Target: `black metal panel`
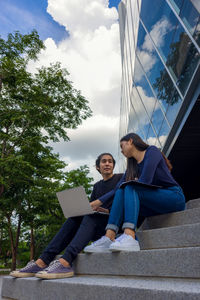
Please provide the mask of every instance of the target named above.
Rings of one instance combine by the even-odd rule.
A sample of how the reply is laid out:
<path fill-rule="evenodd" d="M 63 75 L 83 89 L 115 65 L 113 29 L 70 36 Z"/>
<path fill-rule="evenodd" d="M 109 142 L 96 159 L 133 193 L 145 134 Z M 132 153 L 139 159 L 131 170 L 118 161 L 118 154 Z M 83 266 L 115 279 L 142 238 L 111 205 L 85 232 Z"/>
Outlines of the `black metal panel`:
<path fill-rule="evenodd" d="M 170 153 L 169 158 L 173 164 L 173 168 L 172 173 L 175 178 L 182 187 L 186 196 L 186 200 L 198 198 L 200 197 L 200 96 L 195 104 L 176 141 Z"/>

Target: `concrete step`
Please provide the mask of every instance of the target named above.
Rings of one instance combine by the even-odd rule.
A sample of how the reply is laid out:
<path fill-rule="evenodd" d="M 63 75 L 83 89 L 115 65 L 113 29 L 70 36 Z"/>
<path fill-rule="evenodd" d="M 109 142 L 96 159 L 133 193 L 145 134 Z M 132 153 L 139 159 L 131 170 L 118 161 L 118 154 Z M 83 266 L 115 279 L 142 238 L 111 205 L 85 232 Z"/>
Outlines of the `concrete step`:
<path fill-rule="evenodd" d="M 9 277 L 5 277 L 3 282 L 2 295 L 17 300 L 66 300 L 129 300 L 150 300 L 148 299 L 161 300 L 165 299 L 168 300 L 195 300 L 200 299 L 200 280 L 163 278 L 146 278 L 118 276 L 91 276 L 85 275 L 66 279 L 52 280 L 41 280 L 36 278 L 16 279 Z"/>
<path fill-rule="evenodd" d="M 139 231 L 144 230 L 160 228 L 177 226 L 180 225 L 190 224 L 199 223 L 200 217 L 200 208 L 192 208 L 194 209 L 190 209 L 178 212 L 154 216 L 146 218 L 142 225 L 140 226 Z"/>
<path fill-rule="evenodd" d="M 200 198 L 192 200 L 191 200 L 186 203 L 186 208 L 189 209 L 200 207 Z"/>
<path fill-rule="evenodd" d="M 110 275 L 145 276 L 163 277 L 196 278 L 200 278 L 200 269 L 199 265 L 200 259 L 200 247 L 193 247 L 189 248 L 175 248 L 165 249 L 143 250 L 135 252 L 96 253 L 90 254 L 79 254 L 74 264 L 76 274 L 83 275 L 83 274 L 98 275 Z"/>
<path fill-rule="evenodd" d="M 172 248 L 195 247 L 200 247 L 200 223 L 195 223 L 197 224 L 191 224 L 183 225 L 179 226 L 169 227 L 158 229 L 139 231 L 137 232 L 137 236 L 139 240 L 141 250 L 142 249 L 155 249 Z M 200 222 L 200 217 L 199 220 Z"/>

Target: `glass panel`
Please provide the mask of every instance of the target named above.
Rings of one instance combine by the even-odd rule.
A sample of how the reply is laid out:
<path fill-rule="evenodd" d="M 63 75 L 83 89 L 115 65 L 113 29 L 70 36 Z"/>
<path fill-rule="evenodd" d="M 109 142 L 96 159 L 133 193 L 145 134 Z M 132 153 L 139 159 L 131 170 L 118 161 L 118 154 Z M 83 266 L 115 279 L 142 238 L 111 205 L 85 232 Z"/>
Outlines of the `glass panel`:
<path fill-rule="evenodd" d="M 173 124 L 180 108 L 182 103 L 182 99 L 180 97 L 179 99 L 173 106 L 169 105 L 166 113 L 166 117 L 170 125 L 173 126 Z"/>
<path fill-rule="evenodd" d="M 147 80 L 146 79 L 145 74 L 137 57 L 135 59 L 135 66 L 134 81 L 141 98 L 145 107 L 148 112 L 149 116 L 151 117 L 152 114 L 154 109 L 156 100 L 150 87 Z"/>
<path fill-rule="evenodd" d="M 164 118 L 161 126 L 160 131 L 158 135 L 160 136 L 158 137 L 165 135 L 167 135 L 169 132 L 170 128 L 167 122 L 166 123 L 166 119 Z"/>
<path fill-rule="evenodd" d="M 126 58 L 127 75 L 128 82 L 127 80 L 129 90 L 131 94 L 132 84 L 132 68 L 130 58 L 130 49 L 128 39 L 128 35 L 126 35 L 125 42 L 125 52 L 124 54 Z"/>
<path fill-rule="evenodd" d="M 129 111 L 129 100 L 130 98 L 128 93 L 127 95 L 127 85 L 126 70 L 125 65 L 123 65 L 122 78 L 122 88 L 123 86 L 122 93 L 121 105 L 120 118 L 120 134 L 125 134 L 127 130 L 128 117 Z"/>
<path fill-rule="evenodd" d="M 145 139 L 146 137 L 148 132 L 149 118 L 145 110 L 139 95 L 137 90 L 135 86 L 134 85 L 132 92 L 133 92 L 131 100 L 136 113 L 138 118 L 140 130 L 141 129 L 144 133 Z"/>
<path fill-rule="evenodd" d="M 199 54 L 197 50 L 191 40 L 167 3 L 163 0 L 143 0 L 142 3 L 141 17 L 149 33 L 161 56 L 168 67 L 168 69 L 177 85 L 178 85 L 181 92 L 184 96 L 184 94 L 199 62 Z M 145 46 L 150 51 L 153 45 L 149 45 L 149 40 L 145 39 L 143 47 Z M 164 77 L 168 76 L 166 71 L 162 75 L 164 76 L 163 81 L 168 84 L 168 78 Z M 144 17 L 148 14 L 148 18 Z"/>
<path fill-rule="evenodd" d="M 194 73 L 200 62 L 200 56 L 197 50 L 194 45 L 189 38 L 187 34 L 183 33 L 180 35 L 180 39 L 177 44 L 173 44 L 172 49 L 171 55 L 167 61 L 167 65 L 172 65 L 176 73 L 177 79 L 178 77 L 177 83 L 178 87 L 184 96 L 192 77 Z"/>
<path fill-rule="evenodd" d="M 173 97 L 175 88 L 172 81 L 167 72 L 157 53 L 154 48 L 152 42 L 149 37 L 146 33 L 142 25 L 140 23 L 139 30 L 139 35 L 136 53 L 137 54 L 145 72 L 151 84 L 154 89 L 156 95 L 159 100 L 163 110 L 166 111 L 168 104 L 176 103 L 177 99 Z M 138 70 L 137 74 L 136 72 L 137 77 L 133 79 L 139 80 L 141 76 Z"/>
<path fill-rule="evenodd" d="M 128 3 L 128 7 L 129 9 L 129 4 L 130 4 L 132 20 L 133 35 L 134 39 L 134 45 L 136 48 L 137 40 L 138 33 L 139 19 L 139 13 L 138 8 L 137 1 L 133 1 L 129 0 Z"/>
<path fill-rule="evenodd" d="M 159 139 L 160 143 L 162 146 L 163 147 L 169 132 L 169 130 L 170 130 L 168 125 L 165 119 L 164 118 L 159 134 Z"/>
<path fill-rule="evenodd" d="M 131 108 L 129 118 L 128 132 L 132 132 L 137 133 L 144 141 L 145 139 L 146 138 L 144 133 L 139 127 L 139 122 L 138 117 L 135 112 L 135 111 L 131 105 Z"/>
<path fill-rule="evenodd" d="M 158 103 L 155 108 L 155 110 L 152 116 L 152 119 L 151 120 L 153 125 L 155 129 L 157 134 L 159 133 L 161 125 L 162 125 L 164 117 L 163 113 L 159 107 Z"/>
<path fill-rule="evenodd" d="M 150 145 L 156 145 L 157 147 L 161 147 L 161 145 L 153 130 L 153 129 L 150 124 L 149 129 L 147 140 L 147 143 Z"/>
<path fill-rule="evenodd" d="M 133 61 L 135 54 L 134 49 L 135 51 L 134 47 L 135 49 L 134 43 L 135 45 L 134 40 L 134 35 L 133 30 L 132 17 L 130 5 L 130 1 L 128 1 L 127 6 L 127 27 L 129 39 L 129 43 L 130 51 L 131 55 L 132 65 L 134 65 L 134 61 Z"/>
<path fill-rule="evenodd" d="M 129 117 L 128 132 L 135 132 L 138 128 L 139 123 L 136 115 L 134 110 L 132 106 L 131 107 Z"/>
<path fill-rule="evenodd" d="M 198 12 L 191 2 L 192 1 L 184 0 L 169 0 L 182 20 L 187 29 L 188 29 L 193 37 L 194 37 L 200 47 L 199 32 L 200 28 L 199 27 L 199 14 Z"/>

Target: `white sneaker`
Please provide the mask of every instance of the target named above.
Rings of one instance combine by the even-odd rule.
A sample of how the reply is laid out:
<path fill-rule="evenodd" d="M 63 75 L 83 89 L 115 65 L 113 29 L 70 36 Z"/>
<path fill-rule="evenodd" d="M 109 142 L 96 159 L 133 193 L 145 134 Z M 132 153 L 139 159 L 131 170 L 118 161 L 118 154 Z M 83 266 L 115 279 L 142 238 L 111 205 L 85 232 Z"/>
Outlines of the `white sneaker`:
<path fill-rule="evenodd" d="M 126 234 L 123 234 L 118 238 L 110 245 L 109 249 L 114 252 L 115 251 L 130 251 L 128 252 L 139 251 L 140 249 L 140 247 L 138 241 L 136 240 L 131 236 Z"/>
<path fill-rule="evenodd" d="M 90 245 L 85 247 L 84 250 L 84 252 L 91 253 L 111 252 L 109 250 L 109 246 L 110 246 L 112 242 L 108 237 L 104 236 L 102 237 L 98 240 L 94 242 Z"/>

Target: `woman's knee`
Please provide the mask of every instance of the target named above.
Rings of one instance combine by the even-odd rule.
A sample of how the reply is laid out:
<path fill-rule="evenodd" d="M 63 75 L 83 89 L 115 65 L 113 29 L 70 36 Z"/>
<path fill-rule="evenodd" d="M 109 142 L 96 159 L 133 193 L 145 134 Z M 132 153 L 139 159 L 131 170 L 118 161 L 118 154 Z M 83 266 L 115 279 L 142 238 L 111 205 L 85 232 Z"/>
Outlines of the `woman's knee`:
<path fill-rule="evenodd" d="M 124 193 L 123 189 L 118 189 L 115 194 L 115 197 L 122 198 L 124 194 Z"/>

